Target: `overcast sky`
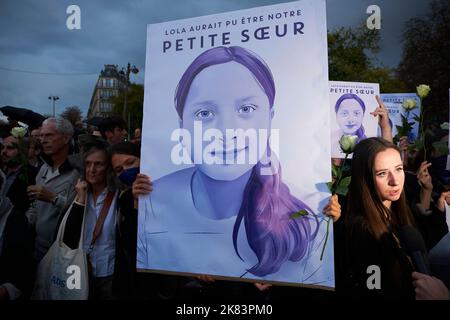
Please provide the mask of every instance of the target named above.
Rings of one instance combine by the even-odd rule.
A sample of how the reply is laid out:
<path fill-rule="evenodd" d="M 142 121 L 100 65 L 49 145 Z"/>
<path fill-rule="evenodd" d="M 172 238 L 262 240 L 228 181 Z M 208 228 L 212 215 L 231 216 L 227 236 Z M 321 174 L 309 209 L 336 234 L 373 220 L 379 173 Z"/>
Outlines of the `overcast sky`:
<path fill-rule="evenodd" d="M 68 106 L 77 105 L 86 113 L 98 75 L 104 64 L 116 64 L 123 68 L 128 62 L 136 65 L 140 70 L 139 74 L 130 76 L 132 82 L 144 83 L 145 46 L 146 28 L 147 24 L 286 2 L 286 0 L 132 0 L 124 1 L 102 0 L 0 0 L 0 106 L 9 105 L 29 108 L 44 114 L 52 114 L 52 105 L 48 95 L 58 95 L 60 99 L 57 103 L 57 113 L 61 112 Z M 344 26 L 356 26 L 367 19 L 366 8 L 372 4 L 380 5 L 382 18 L 381 39 L 381 50 L 376 57 L 381 64 L 395 68 L 401 59 L 402 47 L 401 40 L 405 22 L 410 18 L 425 15 L 429 9 L 429 0 L 327 0 L 327 17 L 329 30 Z M 67 30 L 66 25 L 66 8 L 73 3 L 81 7 L 81 30 Z"/>

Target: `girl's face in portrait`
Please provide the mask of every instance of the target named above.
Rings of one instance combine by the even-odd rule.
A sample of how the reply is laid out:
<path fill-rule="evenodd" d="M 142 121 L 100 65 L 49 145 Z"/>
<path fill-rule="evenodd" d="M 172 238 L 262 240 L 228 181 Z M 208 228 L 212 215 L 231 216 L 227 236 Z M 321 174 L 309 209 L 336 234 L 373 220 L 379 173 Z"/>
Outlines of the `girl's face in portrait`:
<path fill-rule="evenodd" d="M 403 164 L 399 152 L 394 149 L 387 149 L 384 151 L 380 152 L 375 156 L 373 169 L 374 177 L 374 184 L 380 198 L 385 206 L 390 207 L 391 202 L 399 199 L 402 192 L 405 178 L 405 175 L 403 169 Z"/>
<path fill-rule="evenodd" d="M 344 99 L 341 103 L 336 115 L 336 120 L 340 128 L 344 134 L 351 135 L 353 134 L 361 127 L 364 115 L 363 110 L 361 106 L 356 100 L 352 99 Z"/>
<path fill-rule="evenodd" d="M 202 141 L 202 164 L 196 164 L 197 168 L 214 180 L 234 180 L 250 170 L 265 152 L 267 145 L 267 140 L 270 135 L 271 120 L 272 116 L 268 98 L 252 73 L 244 66 L 236 62 L 228 62 L 204 68 L 194 79 L 189 90 L 183 112 L 182 127 L 190 132 L 192 141 L 191 146 L 191 157 L 194 162 L 194 120 L 202 124 L 203 135 L 207 129 L 216 129 L 221 132 L 222 139 L 213 138 L 209 141 Z M 227 129 L 235 130 L 240 129 L 245 130 L 250 129 L 254 130 L 258 137 L 255 144 L 247 137 L 239 141 L 238 135 L 227 135 Z M 267 135 L 260 137 L 266 141 L 259 142 L 259 129 L 267 130 Z M 212 164 L 205 163 L 205 155 L 216 161 Z M 250 154 L 254 155 L 254 160 L 250 161 Z M 263 150 L 258 150 L 259 145 L 263 146 Z M 215 148 L 210 148 L 211 142 Z M 237 159 L 244 159 L 244 162 Z"/>

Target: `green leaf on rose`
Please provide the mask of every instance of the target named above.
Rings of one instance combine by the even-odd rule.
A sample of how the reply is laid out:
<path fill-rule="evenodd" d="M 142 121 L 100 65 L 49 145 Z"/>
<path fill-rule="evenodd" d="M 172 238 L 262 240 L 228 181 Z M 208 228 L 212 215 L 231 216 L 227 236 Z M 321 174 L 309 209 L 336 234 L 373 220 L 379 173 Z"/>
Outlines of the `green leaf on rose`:
<path fill-rule="evenodd" d="M 330 192 L 333 193 L 333 183 L 331 182 L 327 182 L 326 184 Z"/>
<path fill-rule="evenodd" d="M 336 192 L 334 193 L 344 196 L 346 196 L 348 192 L 348 187 L 343 186 L 339 185 L 336 189 Z"/>
<path fill-rule="evenodd" d="M 308 212 L 304 209 L 301 210 L 292 214 L 290 217 L 292 219 L 300 218 L 300 217 L 308 215 Z"/>
<path fill-rule="evenodd" d="M 351 180 L 351 176 L 346 176 L 348 177 L 344 177 L 340 182 L 339 185 L 341 185 L 347 187 L 350 185 Z"/>
<path fill-rule="evenodd" d="M 349 177 L 346 177 L 341 180 L 336 188 L 336 194 L 340 194 L 341 195 L 346 196 L 348 192 L 348 188 L 350 184 L 351 180 L 351 176 L 347 176 Z"/>
<path fill-rule="evenodd" d="M 401 116 L 401 120 L 403 124 L 404 124 L 409 120 L 402 114 Z"/>
<path fill-rule="evenodd" d="M 401 137 L 405 135 L 404 132 L 404 128 L 402 126 L 396 125 L 396 128 L 399 136 Z"/>
<path fill-rule="evenodd" d="M 332 177 L 337 177 L 338 173 L 338 171 L 339 167 L 333 164 L 332 165 Z"/>
<path fill-rule="evenodd" d="M 442 154 L 449 154 L 449 152 L 447 142 L 439 141 L 437 141 L 432 144 L 433 148 L 437 151 Z"/>
<path fill-rule="evenodd" d="M 411 151 L 419 150 L 423 148 L 423 144 L 424 145 L 422 140 L 421 139 L 417 139 L 414 143 L 408 146 L 408 150 Z"/>
<path fill-rule="evenodd" d="M 435 134 L 432 130 L 428 128 L 428 130 L 427 128 L 424 134 L 425 136 L 428 135 L 431 137 L 434 137 L 435 135 Z"/>

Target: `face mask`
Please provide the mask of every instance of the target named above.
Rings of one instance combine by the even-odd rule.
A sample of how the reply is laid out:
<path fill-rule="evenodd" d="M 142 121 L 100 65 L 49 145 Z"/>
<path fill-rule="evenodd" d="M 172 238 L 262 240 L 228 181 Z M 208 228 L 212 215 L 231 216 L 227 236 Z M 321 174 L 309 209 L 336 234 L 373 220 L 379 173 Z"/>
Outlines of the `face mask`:
<path fill-rule="evenodd" d="M 134 167 L 122 171 L 122 172 L 118 177 L 121 182 L 130 187 L 131 187 L 133 183 L 136 179 L 137 175 L 139 172 L 140 168 L 138 167 Z"/>

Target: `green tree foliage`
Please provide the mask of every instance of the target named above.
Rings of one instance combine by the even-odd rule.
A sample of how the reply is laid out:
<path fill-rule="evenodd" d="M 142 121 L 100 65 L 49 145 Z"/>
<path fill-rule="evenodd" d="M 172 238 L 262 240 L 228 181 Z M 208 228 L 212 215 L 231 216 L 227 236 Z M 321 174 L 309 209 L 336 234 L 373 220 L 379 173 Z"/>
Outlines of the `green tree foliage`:
<path fill-rule="evenodd" d="M 144 91 L 144 85 L 132 83 L 128 88 L 127 105 L 127 113 L 129 113 L 130 119 L 130 132 L 133 133 L 136 128 L 142 128 L 143 111 Z M 113 112 L 118 115 L 122 115 L 124 104 L 124 94 L 122 91 L 121 94 L 110 99 L 113 105 Z M 128 123 L 128 119 L 124 120 Z"/>
<path fill-rule="evenodd" d="M 405 26 L 404 37 L 404 46 L 402 60 L 399 66 L 399 78 L 407 84 L 408 91 L 415 91 L 415 87 L 420 84 L 428 84 L 431 88 L 431 92 L 426 101 L 427 110 L 424 118 L 425 123 L 435 122 L 440 123 L 448 121 L 448 90 L 450 87 L 450 2 L 447 0 L 435 0 L 430 5 L 431 9 L 429 14 L 421 18 L 413 18 L 408 21 Z"/>
<path fill-rule="evenodd" d="M 74 126 L 76 126 L 77 122 L 81 122 L 82 118 L 82 112 L 78 106 L 69 106 L 71 107 L 67 107 L 60 115 L 61 117 L 66 119 Z"/>
<path fill-rule="evenodd" d="M 374 55 L 379 52 L 379 46 L 380 36 L 378 30 L 370 30 L 364 25 L 355 29 L 342 27 L 328 33 L 329 76 L 329 80 L 340 81 L 371 82 L 376 83 L 380 83 L 380 89 L 382 93 L 397 92 L 403 92 L 407 87 L 395 77 L 395 70 L 385 67 L 377 65 Z"/>
<path fill-rule="evenodd" d="M 362 81 L 362 77 L 366 70 L 371 67 L 371 59 L 366 55 L 367 51 L 374 53 L 378 52 L 379 33 L 363 27 L 354 30 L 342 27 L 328 33 L 329 74 L 330 80 L 343 81 Z"/>

